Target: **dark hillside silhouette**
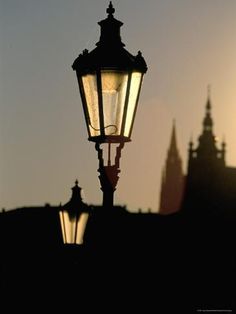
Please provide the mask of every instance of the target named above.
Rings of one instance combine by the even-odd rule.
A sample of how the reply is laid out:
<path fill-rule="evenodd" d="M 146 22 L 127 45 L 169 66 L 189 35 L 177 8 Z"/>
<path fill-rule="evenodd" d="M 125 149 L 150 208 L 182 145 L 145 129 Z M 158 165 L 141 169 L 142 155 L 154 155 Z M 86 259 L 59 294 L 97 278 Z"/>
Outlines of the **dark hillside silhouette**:
<path fill-rule="evenodd" d="M 141 309 L 146 313 L 156 312 L 165 313 L 182 311 L 187 313 L 196 312 L 196 309 L 233 309 L 235 293 L 235 229 L 236 217 L 229 213 L 218 217 L 191 216 L 182 213 L 165 216 L 154 214 L 132 214 L 120 207 L 115 207 L 113 211 L 108 212 L 100 207 L 94 207 L 87 226 L 84 245 L 80 247 L 64 247 L 62 241 L 57 208 L 48 206 L 40 208 L 24 208 L 0 214 L 1 246 L 1 294 L 3 301 L 0 306 L 14 307 L 17 301 L 18 309 L 26 310 L 32 309 L 29 300 L 37 307 L 58 309 L 67 305 L 69 310 L 76 310 L 80 307 L 91 309 L 96 304 L 96 310 L 111 311 L 129 309 L 134 311 Z"/>

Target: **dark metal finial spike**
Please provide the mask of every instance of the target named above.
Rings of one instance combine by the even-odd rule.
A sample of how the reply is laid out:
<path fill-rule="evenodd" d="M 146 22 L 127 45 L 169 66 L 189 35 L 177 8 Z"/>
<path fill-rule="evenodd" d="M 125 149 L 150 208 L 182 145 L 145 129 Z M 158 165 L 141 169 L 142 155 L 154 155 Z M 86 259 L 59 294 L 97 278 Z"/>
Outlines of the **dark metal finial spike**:
<path fill-rule="evenodd" d="M 109 16 L 113 16 L 113 15 L 115 12 L 115 10 L 113 6 L 112 1 L 110 1 L 109 5 L 106 11 L 107 12 Z"/>
<path fill-rule="evenodd" d="M 208 113 L 210 113 L 211 107 L 211 100 L 210 102 L 211 94 L 211 86 L 212 85 L 208 84 L 207 89 L 207 100 L 206 109 Z"/>
<path fill-rule="evenodd" d="M 78 180 L 76 178 L 75 185 L 78 186 Z"/>

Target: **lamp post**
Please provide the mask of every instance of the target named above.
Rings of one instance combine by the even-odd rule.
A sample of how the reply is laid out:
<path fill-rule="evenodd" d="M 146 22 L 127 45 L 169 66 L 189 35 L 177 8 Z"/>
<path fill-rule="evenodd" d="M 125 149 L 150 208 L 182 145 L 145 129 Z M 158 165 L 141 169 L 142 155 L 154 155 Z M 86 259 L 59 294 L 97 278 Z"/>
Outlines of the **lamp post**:
<path fill-rule="evenodd" d="M 131 141 L 131 135 L 139 97 L 143 76 L 147 69 L 147 65 L 140 51 L 135 57 L 125 49 L 120 37 L 120 27 L 124 24 L 113 17 L 115 10 L 111 2 L 110 3 L 107 12 L 107 18 L 99 22 L 101 29 L 100 39 L 96 45 L 97 47 L 90 52 L 84 50 L 73 63 L 72 68 L 76 71 L 84 113 L 88 134 L 88 140 L 94 142 L 98 154 L 99 164 L 99 170 L 98 168 L 100 182 L 103 193 L 103 209 L 113 208 L 113 199 L 119 177 L 121 152 L 125 142 Z M 105 144 L 107 147 L 107 157 L 104 161 Z"/>
<path fill-rule="evenodd" d="M 72 189 L 72 196 L 70 200 L 66 204 L 62 206 L 60 204 L 59 212 L 61 227 L 63 239 L 64 244 L 77 245 L 83 244 L 83 238 L 87 222 L 89 216 L 90 208 L 88 205 L 83 202 L 81 194 L 82 189 L 78 186 L 78 182 L 76 179 L 75 185 Z"/>

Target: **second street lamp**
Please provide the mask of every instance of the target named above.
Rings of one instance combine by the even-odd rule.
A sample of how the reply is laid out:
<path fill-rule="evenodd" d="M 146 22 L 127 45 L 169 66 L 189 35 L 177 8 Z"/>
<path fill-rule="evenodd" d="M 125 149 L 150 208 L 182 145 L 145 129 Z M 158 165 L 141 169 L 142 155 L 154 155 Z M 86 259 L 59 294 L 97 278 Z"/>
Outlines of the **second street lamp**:
<path fill-rule="evenodd" d="M 97 47 L 90 52 L 84 50 L 73 63 L 72 68 L 76 71 L 87 129 L 90 141 L 96 142 L 95 146 L 98 153 L 99 163 L 99 177 L 103 194 L 103 207 L 107 209 L 112 207 L 114 194 L 118 180 L 120 171 L 119 166 L 121 151 L 125 142 L 131 141 L 131 135 L 141 87 L 143 75 L 147 70 L 146 63 L 140 51 L 135 57 L 125 49 L 120 37 L 120 27 L 124 24 L 113 17 L 115 10 L 111 2 L 107 10 L 108 15 L 106 19 L 99 22 L 101 29 L 100 41 L 96 44 Z M 101 146 L 103 144 L 108 144 L 106 165 L 104 158 L 104 150 Z"/>
<path fill-rule="evenodd" d="M 72 195 L 70 200 L 64 205 L 59 207 L 59 214 L 60 220 L 63 239 L 64 244 L 75 245 L 79 245 L 83 244 L 83 239 L 87 223 L 91 209 L 87 204 L 83 202 L 81 194 L 82 189 L 78 186 L 78 182 L 76 179 L 75 185 L 72 189 Z"/>

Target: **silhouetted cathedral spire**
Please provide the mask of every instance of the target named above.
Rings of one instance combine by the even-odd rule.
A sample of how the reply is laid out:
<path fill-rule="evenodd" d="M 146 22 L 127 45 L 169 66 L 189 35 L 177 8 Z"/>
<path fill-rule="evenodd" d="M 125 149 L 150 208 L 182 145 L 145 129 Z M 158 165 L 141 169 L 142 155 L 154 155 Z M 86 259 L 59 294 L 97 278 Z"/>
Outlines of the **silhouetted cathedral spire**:
<path fill-rule="evenodd" d="M 206 112 L 205 117 L 203 121 L 204 132 L 205 131 L 212 132 L 213 128 L 213 121 L 211 115 L 211 106 L 212 108 L 211 104 L 209 94 L 208 97 L 206 105 Z"/>
<path fill-rule="evenodd" d="M 182 169 L 182 161 L 177 147 L 176 132 L 175 122 L 174 120 L 172 129 L 170 145 L 168 151 L 165 166 L 162 173 L 161 186 L 160 200 L 160 204 L 159 213 L 164 214 L 170 214 L 176 212 L 180 209 L 183 194 L 184 184 L 184 177 Z"/>
<path fill-rule="evenodd" d="M 176 133 L 175 121 L 174 119 L 173 124 L 171 138 L 171 140 L 169 150 L 169 154 L 176 156 L 179 155 L 177 148 Z"/>
<path fill-rule="evenodd" d="M 192 159 L 197 159 L 202 161 L 203 162 L 208 162 L 211 160 L 217 160 L 217 162 L 224 162 L 225 153 L 225 149 L 224 148 L 220 149 L 217 148 L 216 138 L 213 132 L 213 121 L 211 113 L 212 106 L 211 103 L 209 92 L 208 93 L 208 99 L 207 97 L 205 116 L 203 120 L 203 129 L 202 133 L 199 137 L 198 141 L 198 145 L 196 149 L 193 148 L 193 144 L 191 142 L 191 147 L 189 147 L 189 162 L 191 163 Z M 225 147 L 225 142 L 224 145 Z"/>
<path fill-rule="evenodd" d="M 206 213 L 212 211 L 216 213 L 220 208 L 226 205 L 228 195 L 236 181 L 234 171 L 225 165 L 226 144 L 224 139 L 220 147 L 218 147 L 215 135 L 213 130 L 212 105 L 209 92 L 209 90 L 205 108 L 205 115 L 203 119 L 203 127 L 202 132 L 198 139 L 198 143 L 195 148 L 192 139 L 189 144 L 189 150 L 188 171 L 186 179 L 185 193 L 183 205 L 183 209 L 187 209 L 198 213 L 202 211 Z M 230 195 L 229 199 L 233 197 Z"/>

